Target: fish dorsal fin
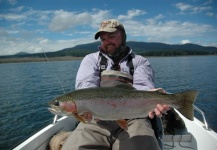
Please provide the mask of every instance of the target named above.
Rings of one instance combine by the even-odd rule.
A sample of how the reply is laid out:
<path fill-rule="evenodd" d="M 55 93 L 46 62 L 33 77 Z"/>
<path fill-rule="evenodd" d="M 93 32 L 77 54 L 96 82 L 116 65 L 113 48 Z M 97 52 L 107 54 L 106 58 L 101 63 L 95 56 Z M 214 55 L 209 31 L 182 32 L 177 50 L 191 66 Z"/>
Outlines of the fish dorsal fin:
<path fill-rule="evenodd" d="M 131 84 L 123 83 L 115 86 L 113 87 L 117 88 L 128 89 L 135 90 L 135 89 Z"/>
<path fill-rule="evenodd" d="M 124 72 L 112 70 L 106 70 L 102 72 L 102 76 L 115 76 L 113 75 L 117 76 L 122 77 L 132 80 L 133 80 L 133 76 Z"/>

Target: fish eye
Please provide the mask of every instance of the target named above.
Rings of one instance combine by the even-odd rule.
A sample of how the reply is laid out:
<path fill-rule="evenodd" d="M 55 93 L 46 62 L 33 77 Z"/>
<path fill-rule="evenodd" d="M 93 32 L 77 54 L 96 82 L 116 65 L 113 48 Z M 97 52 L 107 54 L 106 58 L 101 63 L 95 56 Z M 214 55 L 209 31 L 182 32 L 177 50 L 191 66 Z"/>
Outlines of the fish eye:
<path fill-rule="evenodd" d="M 59 106 L 60 105 L 58 101 L 59 100 L 55 100 L 53 104 L 56 106 Z"/>

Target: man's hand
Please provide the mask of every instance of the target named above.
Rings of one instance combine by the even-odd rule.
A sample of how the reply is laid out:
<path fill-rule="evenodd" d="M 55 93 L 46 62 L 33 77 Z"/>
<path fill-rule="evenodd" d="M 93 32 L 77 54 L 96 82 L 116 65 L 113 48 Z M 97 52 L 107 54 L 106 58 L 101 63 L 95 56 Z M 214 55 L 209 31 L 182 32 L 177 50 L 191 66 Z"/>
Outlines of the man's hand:
<path fill-rule="evenodd" d="M 156 108 L 154 110 L 150 112 L 149 113 L 149 118 L 153 119 L 154 117 L 155 114 L 157 117 L 162 117 L 162 114 L 164 114 L 171 108 L 167 105 L 163 105 L 157 104 Z"/>
<path fill-rule="evenodd" d="M 170 108 L 168 105 L 163 105 L 157 104 L 155 109 L 153 111 L 149 112 L 149 116 L 152 120 L 154 117 L 155 114 L 157 117 L 162 117 L 162 114 L 166 113 Z M 166 94 L 166 90 L 165 92 L 162 88 L 157 88 L 155 89 L 151 89 L 148 91 L 158 91 L 158 92 Z"/>
<path fill-rule="evenodd" d="M 90 113 L 86 113 L 88 112 L 85 113 L 82 115 L 87 122 L 91 122 L 92 118 L 92 114 Z"/>

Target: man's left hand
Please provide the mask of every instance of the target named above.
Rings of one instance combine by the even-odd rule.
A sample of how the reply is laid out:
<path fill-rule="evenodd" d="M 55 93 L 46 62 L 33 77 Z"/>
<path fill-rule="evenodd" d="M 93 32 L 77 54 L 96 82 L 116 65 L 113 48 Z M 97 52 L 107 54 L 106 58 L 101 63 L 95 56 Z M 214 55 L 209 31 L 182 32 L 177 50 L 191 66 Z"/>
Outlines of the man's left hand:
<path fill-rule="evenodd" d="M 163 105 L 157 104 L 155 109 L 153 111 L 149 112 L 149 118 L 153 119 L 155 115 L 158 117 L 162 117 L 162 114 L 164 114 L 170 109 L 169 105 Z"/>
<path fill-rule="evenodd" d="M 153 119 L 155 115 L 158 117 L 162 117 L 162 114 L 164 114 L 170 109 L 169 105 L 163 105 L 157 104 L 155 109 L 153 111 L 149 112 L 149 118 Z M 157 88 L 155 89 L 151 89 L 148 91 L 158 91 L 158 92 L 166 94 L 166 91 L 161 88 Z"/>

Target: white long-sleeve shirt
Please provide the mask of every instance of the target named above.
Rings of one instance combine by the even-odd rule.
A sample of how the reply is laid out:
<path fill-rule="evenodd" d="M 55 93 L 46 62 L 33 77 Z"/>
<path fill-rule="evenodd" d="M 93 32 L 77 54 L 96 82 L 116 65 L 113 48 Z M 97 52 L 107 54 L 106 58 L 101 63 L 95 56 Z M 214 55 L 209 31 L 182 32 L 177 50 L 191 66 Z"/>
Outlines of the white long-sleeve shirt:
<path fill-rule="evenodd" d="M 94 52 L 96 53 L 92 53 L 85 56 L 80 65 L 76 78 L 76 83 L 75 88 L 78 89 L 93 87 L 99 87 L 100 83 L 100 62 L 101 58 L 99 55 L 100 52 Z M 133 54 L 133 58 L 132 60 L 134 68 L 133 81 L 133 87 L 139 90 L 146 90 L 153 89 L 154 87 L 154 72 L 150 65 L 149 61 L 145 58 L 139 55 Z M 129 70 L 129 66 L 127 66 L 128 56 L 127 56 L 121 60 L 119 64 L 121 69 L 120 71 L 130 74 Z M 111 67 L 114 63 L 112 59 L 107 56 L 108 55 L 103 54 L 107 59 L 108 61 L 107 70 L 111 70 Z M 132 53 L 131 49 L 128 55 Z"/>

